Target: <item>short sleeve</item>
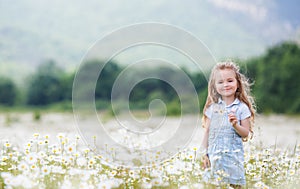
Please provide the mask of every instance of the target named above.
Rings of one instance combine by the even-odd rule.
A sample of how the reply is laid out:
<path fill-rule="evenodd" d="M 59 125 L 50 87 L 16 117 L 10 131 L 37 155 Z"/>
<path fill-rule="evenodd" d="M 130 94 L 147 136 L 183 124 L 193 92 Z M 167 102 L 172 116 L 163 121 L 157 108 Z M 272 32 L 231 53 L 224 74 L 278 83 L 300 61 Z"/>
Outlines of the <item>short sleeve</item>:
<path fill-rule="evenodd" d="M 240 120 L 243 120 L 251 116 L 251 112 L 249 108 L 245 103 L 241 103 L 239 108 L 240 114 Z"/>
<path fill-rule="evenodd" d="M 211 105 L 206 109 L 205 114 L 209 119 L 211 119 L 213 111 L 212 105 Z"/>

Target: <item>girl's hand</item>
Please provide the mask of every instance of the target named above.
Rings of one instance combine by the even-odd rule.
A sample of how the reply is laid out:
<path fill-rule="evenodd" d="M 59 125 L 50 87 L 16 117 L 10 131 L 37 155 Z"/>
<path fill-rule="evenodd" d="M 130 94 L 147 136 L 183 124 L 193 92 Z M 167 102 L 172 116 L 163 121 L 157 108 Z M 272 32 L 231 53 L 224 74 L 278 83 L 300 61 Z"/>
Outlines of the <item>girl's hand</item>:
<path fill-rule="evenodd" d="M 208 155 L 204 155 L 202 158 L 202 167 L 205 169 L 210 167 L 210 161 Z"/>
<path fill-rule="evenodd" d="M 236 127 L 238 123 L 238 120 L 235 114 L 233 113 L 235 112 L 232 112 L 228 114 L 229 119 L 230 123 L 234 126 L 232 127 Z"/>

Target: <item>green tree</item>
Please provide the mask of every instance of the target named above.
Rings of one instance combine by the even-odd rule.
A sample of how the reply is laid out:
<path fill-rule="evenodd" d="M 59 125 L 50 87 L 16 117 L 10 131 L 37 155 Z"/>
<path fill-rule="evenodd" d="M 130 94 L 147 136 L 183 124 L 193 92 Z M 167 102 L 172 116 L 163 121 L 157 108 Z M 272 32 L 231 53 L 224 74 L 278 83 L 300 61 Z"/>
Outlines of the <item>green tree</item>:
<path fill-rule="evenodd" d="M 96 99 L 96 100 L 107 101 L 111 99 L 111 93 L 113 85 L 115 81 L 121 70 L 120 66 L 117 64 L 113 62 L 107 62 L 106 65 L 103 61 L 96 59 L 95 60 L 91 60 L 87 62 L 84 62 L 76 75 L 76 79 L 80 85 L 76 93 L 77 97 L 81 99 L 83 100 L 81 101 L 87 100 L 92 97 Z M 95 76 L 98 76 L 97 80 L 95 82 Z M 90 95 L 95 95 L 93 96 Z"/>
<path fill-rule="evenodd" d="M 97 81 L 96 87 L 95 96 L 97 99 L 110 100 L 111 98 L 111 93 L 113 85 L 116 79 L 121 71 L 121 67 L 116 63 L 111 61 L 111 62 L 106 63 L 100 73 L 99 77 Z M 102 62 L 98 62 L 99 64 L 103 64 Z"/>
<path fill-rule="evenodd" d="M 139 107 L 147 108 L 150 102 L 155 99 L 160 99 L 165 102 L 169 102 L 176 98 L 177 94 L 175 90 L 171 85 L 170 81 L 175 81 L 175 79 L 179 79 L 176 71 L 171 69 L 167 67 L 158 67 L 158 68 L 140 69 L 135 70 L 131 70 L 135 74 L 128 74 L 128 80 L 131 81 L 131 80 L 135 81 L 135 77 L 139 78 L 143 78 L 146 76 L 150 76 L 153 78 L 148 78 L 143 80 L 136 84 L 130 94 L 130 99 L 131 104 L 137 103 L 143 105 Z"/>
<path fill-rule="evenodd" d="M 64 97 L 64 93 L 65 91 L 63 88 L 62 84 L 61 79 L 64 74 L 63 70 L 57 66 L 55 62 L 53 60 L 49 60 L 40 65 L 37 70 L 35 74 L 33 74 L 29 82 L 28 90 L 27 95 L 27 104 L 30 105 L 45 105 L 56 102 L 62 101 Z"/>
<path fill-rule="evenodd" d="M 3 78 L 0 78 L 0 104 L 10 106 L 14 105 L 16 101 L 17 97 L 17 88 L 13 81 L 11 79 L 5 78 L 1 77 Z"/>
<path fill-rule="evenodd" d="M 72 74 L 63 74 L 60 80 L 62 89 L 63 89 L 62 93 L 63 99 L 68 101 L 72 100 L 72 91 L 73 83 L 75 75 L 75 73 L 70 73 Z"/>
<path fill-rule="evenodd" d="M 299 84 L 300 80 L 299 76 L 300 64 L 300 50 L 298 45 L 290 42 L 286 42 L 268 49 L 267 54 L 260 59 L 255 60 L 257 66 L 254 72 L 257 74 L 255 88 L 255 92 L 258 102 L 258 104 L 262 111 L 269 111 L 279 113 L 300 113 L 300 86 Z"/>

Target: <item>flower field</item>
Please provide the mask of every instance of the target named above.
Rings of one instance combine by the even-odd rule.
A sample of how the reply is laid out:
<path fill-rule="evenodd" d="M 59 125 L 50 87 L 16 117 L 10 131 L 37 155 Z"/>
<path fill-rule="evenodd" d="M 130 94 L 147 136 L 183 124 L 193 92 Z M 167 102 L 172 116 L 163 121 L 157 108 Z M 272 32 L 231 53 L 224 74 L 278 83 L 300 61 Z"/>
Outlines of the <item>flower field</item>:
<path fill-rule="evenodd" d="M 39 133 L 35 133 L 23 147 L 17 147 L 8 141 L 2 141 L 1 145 L 0 164 L 0 187 L 3 188 L 204 188 L 208 187 L 202 181 L 203 168 L 201 170 L 199 154 L 197 148 L 190 148 L 178 153 L 176 156 L 160 164 L 138 169 L 132 169 L 121 166 L 110 166 L 102 156 L 95 154 L 87 148 L 79 148 L 80 136 L 71 137 L 61 133 L 53 137 L 46 135 L 41 136 Z M 278 148 L 260 148 L 250 143 L 245 145 L 245 163 L 247 182 L 247 188 L 296 188 L 300 183 L 300 145 L 295 145 L 293 150 L 286 150 Z M 223 188 L 228 188 L 225 184 Z"/>

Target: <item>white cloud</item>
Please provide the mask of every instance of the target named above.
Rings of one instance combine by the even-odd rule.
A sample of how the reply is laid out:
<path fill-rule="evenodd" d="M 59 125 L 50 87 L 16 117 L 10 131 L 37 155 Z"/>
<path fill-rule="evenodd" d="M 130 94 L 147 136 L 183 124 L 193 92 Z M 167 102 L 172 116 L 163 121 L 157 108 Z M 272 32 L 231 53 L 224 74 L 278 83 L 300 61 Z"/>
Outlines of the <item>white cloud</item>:
<path fill-rule="evenodd" d="M 260 2 L 250 1 L 230 0 L 207 0 L 210 2 L 214 4 L 215 6 L 226 9 L 230 11 L 233 11 L 240 12 L 251 17 L 252 18 L 257 21 L 264 21 L 266 18 L 268 14 L 268 9 Z"/>

